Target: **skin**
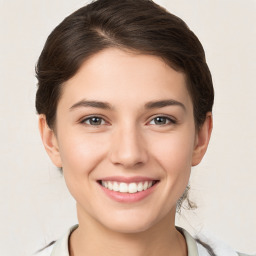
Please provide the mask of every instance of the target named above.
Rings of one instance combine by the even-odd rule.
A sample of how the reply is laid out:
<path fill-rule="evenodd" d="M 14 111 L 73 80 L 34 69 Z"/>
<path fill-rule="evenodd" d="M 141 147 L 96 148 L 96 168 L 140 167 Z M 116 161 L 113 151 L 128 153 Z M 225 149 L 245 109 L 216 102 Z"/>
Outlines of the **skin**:
<path fill-rule="evenodd" d="M 75 256 L 84 255 L 159 255 L 187 255 L 187 250 L 184 238 L 175 228 L 175 217 L 176 203 L 187 186 L 192 166 L 196 165 L 201 161 L 209 143 L 212 127 L 212 113 L 207 113 L 205 122 L 197 132 L 195 128 L 193 113 L 193 105 L 187 89 L 184 74 L 176 71 L 169 66 L 161 59 L 155 56 L 132 53 L 122 50 L 111 48 L 102 51 L 85 61 L 77 73 L 63 85 L 62 95 L 58 105 L 55 129 L 51 130 L 47 125 L 44 114 L 39 116 L 39 128 L 45 148 L 53 163 L 58 167 L 62 167 L 66 183 L 70 192 L 77 202 L 77 209 L 79 228 L 72 233 L 69 244 L 70 254 Z M 142 200 L 131 203 L 118 202 L 105 195 L 97 180 L 111 176 L 131 177 L 138 176 L 149 177 L 159 181 L 151 194 Z M 83 101 L 94 101 L 107 103 L 109 108 L 102 108 L 102 104 L 89 106 Z M 150 103 L 169 100 L 167 106 Z M 91 116 L 98 116 L 96 124 L 92 121 Z"/>

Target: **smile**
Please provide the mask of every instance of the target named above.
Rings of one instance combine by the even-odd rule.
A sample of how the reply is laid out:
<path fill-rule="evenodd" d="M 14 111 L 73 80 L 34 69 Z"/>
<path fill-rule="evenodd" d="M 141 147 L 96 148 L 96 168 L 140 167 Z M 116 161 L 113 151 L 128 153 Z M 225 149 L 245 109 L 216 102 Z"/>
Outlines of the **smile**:
<path fill-rule="evenodd" d="M 106 189 L 111 190 L 116 192 L 127 193 L 133 194 L 139 192 L 144 191 L 150 188 L 156 184 L 157 182 L 158 181 L 154 181 L 150 180 L 152 181 L 135 182 L 129 183 L 113 181 L 101 181 L 99 182 L 101 186 L 105 187 Z"/>

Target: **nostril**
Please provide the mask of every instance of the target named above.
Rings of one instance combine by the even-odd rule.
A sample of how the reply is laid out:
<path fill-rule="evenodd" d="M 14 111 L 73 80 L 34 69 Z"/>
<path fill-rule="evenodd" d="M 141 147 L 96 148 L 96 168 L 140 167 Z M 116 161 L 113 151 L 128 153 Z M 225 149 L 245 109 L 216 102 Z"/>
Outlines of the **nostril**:
<path fill-rule="evenodd" d="M 124 130 L 122 133 L 114 142 L 109 153 L 110 160 L 113 164 L 117 165 L 121 165 L 127 168 L 144 165 L 146 161 L 147 163 L 148 156 L 143 144 L 139 141 L 136 135 L 131 135 L 135 133 L 134 132 L 126 130 L 126 133 Z"/>

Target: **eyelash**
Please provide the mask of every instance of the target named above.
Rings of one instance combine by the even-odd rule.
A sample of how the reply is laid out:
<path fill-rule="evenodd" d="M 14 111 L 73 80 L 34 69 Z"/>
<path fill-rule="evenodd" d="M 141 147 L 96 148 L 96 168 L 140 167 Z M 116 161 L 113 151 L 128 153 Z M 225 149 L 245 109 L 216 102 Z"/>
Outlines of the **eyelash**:
<path fill-rule="evenodd" d="M 171 118 L 166 116 L 160 116 L 162 115 L 158 116 L 157 116 L 152 119 L 151 119 L 150 123 L 154 120 L 159 119 L 160 119 L 160 118 L 165 120 L 167 123 L 161 124 L 159 125 L 164 126 L 170 124 L 176 124 L 177 123 L 176 120 L 175 120 Z"/>
<path fill-rule="evenodd" d="M 107 124 L 108 123 L 104 120 L 105 119 L 99 116 L 91 116 L 89 117 L 88 117 L 82 120 L 81 123 L 84 124 L 91 126 L 98 126 Z M 97 119 L 101 121 L 103 121 L 106 123 L 102 124 L 103 123 L 97 124 L 95 125 L 90 122 L 94 119 Z M 85 123 L 88 121 L 89 121 L 89 123 Z"/>
<path fill-rule="evenodd" d="M 165 126 L 169 124 L 177 124 L 177 121 L 169 117 L 162 115 L 158 115 L 160 116 L 156 116 L 150 120 L 151 121 L 147 123 L 150 125 Z M 91 116 L 82 120 L 80 123 L 85 124 L 89 126 L 97 126 L 106 125 L 107 123 L 103 117 L 97 116 Z M 158 124 L 160 125 L 155 124 L 151 124 L 152 121 L 159 119 L 159 118 L 164 119 L 165 123 L 163 124 Z M 92 124 L 93 119 L 96 119 L 101 123 L 97 124 Z M 102 125 L 102 121 L 104 122 Z M 88 122 L 90 123 L 85 123 Z"/>

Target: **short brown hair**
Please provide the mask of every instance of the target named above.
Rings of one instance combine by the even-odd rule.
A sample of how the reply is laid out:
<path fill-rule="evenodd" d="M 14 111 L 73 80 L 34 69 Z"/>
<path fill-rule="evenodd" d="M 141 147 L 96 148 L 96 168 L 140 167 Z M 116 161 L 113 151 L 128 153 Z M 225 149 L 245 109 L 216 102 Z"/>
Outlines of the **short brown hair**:
<path fill-rule="evenodd" d="M 36 109 L 39 114 L 45 114 L 47 122 L 50 128 L 54 126 L 57 107 L 58 102 L 61 96 L 61 88 L 64 82 L 74 76 L 84 61 L 94 54 L 104 49 L 112 47 L 131 50 L 140 53 L 155 55 L 160 57 L 168 63 L 174 69 L 185 73 L 187 81 L 187 87 L 193 102 L 194 116 L 195 122 L 197 129 L 204 122 L 207 112 L 212 111 L 214 96 L 211 74 L 207 65 L 203 48 L 199 40 L 195 35 L 182 20 L 164 9 L 150 0 L 98 0 L 78 10 L 63 20 L 53 31 L 49 36 L 37 63 L 36 70 L 36 74 L 38 81 L 38 88 L 36 96 Z"/>

